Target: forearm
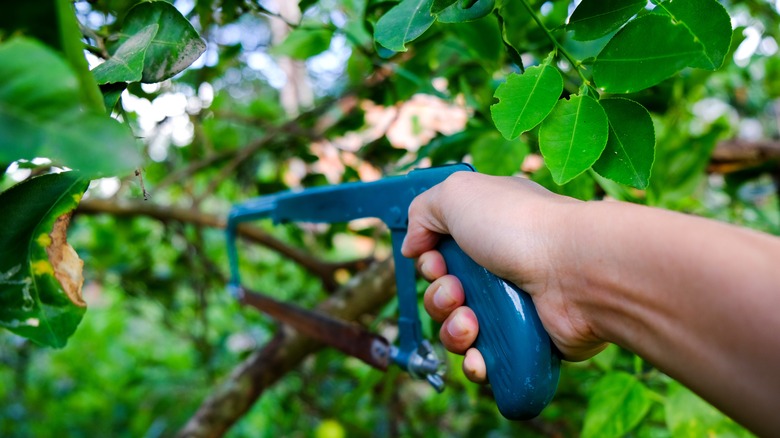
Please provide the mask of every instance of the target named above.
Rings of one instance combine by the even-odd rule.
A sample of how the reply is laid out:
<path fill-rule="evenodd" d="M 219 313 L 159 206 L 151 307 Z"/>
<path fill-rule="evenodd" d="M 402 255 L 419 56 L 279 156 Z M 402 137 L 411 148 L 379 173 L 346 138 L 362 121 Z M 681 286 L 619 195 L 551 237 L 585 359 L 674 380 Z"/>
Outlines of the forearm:
<path fill-rule="evenodd" d="M 780 320 L 780 244 L 778 239 L 716 222 L 650 208 L 609 202 L 591 202 L 577 205 L 565 238 L 570 247 L 562 266 L 572 272 L 559 272 L 561 285 L 598 337 L 616 343 L 641 355 L 662 370 L 682 382 L 736 419 L 766 434 L 780 434 L 780 420 L 775 413 L 780 401 Z"/>

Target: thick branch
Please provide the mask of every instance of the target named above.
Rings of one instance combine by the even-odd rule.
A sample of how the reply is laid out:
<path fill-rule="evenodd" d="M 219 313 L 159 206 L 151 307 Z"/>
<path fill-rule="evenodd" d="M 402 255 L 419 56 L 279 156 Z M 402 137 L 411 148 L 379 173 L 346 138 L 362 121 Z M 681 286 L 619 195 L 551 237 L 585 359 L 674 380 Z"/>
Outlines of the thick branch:
<path fill-rule="evenodd" d="M 179 437 L 220 437 L 246 413 L 260 396 L 287 373 L 299 365 L 303 358 L 322 347 L 317 343 L 288 329 L 279 332 L 270 342 L 239 365 L 213 392 L 202 404 L 198 410 L 178 434 Z M 354 322 L 362 315 L 375 311 L 393 296 L 395 288 L 392 265 L 389 259 L 362 272 L 335 294 L 320 304 L 318 310 L 327 315 Z"/>
<path fill-rule="evenodd" d="M 713 173 L 730 173 L 759 166 L 769 162 L 776 162 L 780 160 L 780 141 L 774 140 L 747 141 L 738 139 L 731 139 L 731 140 L 719 142 L 712 154 L 708 170 Z"/>
<path fill-rule="evenodd" d="M 120 217 L 147 216 L 163 222 L 173 221 L 217 228 L 225 228 L 226 224 L 225 218 L 195 210 L 168 206 L 164 207 L 147 201 L 119 201 L 96 199 L 86 199 L 81 202 L 77 210 L 79 214 L 108 214 Z M 366 266 L 367 260 L 361 260 L 338 263 L 325 262 L 314 257 L 302 250 L 288 245 L 259 228 L 248 224 L 241 224 L 238 228 L 238 235 L 252 242 L 258 243 L 280 253 L 287 258 L 299 264 L 313 274 L 322 279 L 324 286 L 329 290 L 334 290 L 337 284 L 334 278 L 335 272 L 340 269 L 354 270 Z"/>

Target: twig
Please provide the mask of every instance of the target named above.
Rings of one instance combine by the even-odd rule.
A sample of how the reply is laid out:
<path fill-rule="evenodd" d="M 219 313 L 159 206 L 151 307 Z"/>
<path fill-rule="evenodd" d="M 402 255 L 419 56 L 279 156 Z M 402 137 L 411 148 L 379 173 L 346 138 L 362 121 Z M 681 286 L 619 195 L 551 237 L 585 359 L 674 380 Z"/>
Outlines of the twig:
<path fill-rule="evenodd" d="M 235 154 L 236 151 L 230 150 L 208 155 L 204 158 L 198 161 L 190 163 L 187 167 L 174 171 L 171 173 L 159 183 L 155 186 L 158 190 L 173 184 L 195 174 L 201 170 L 224 160 L 228 159 Z"/>
<path fill-rule="evenodd" d="M 553 44 L 555 48 L 572 66 L 576 71 L 582 80 L 587 86 L 596 91 L 591 82 L 583 72 L 582 69 L 582 63 L 572 57 L 561 43 L 553 36 L 551 31 L 546 27 L 539 17 L 534 9 L 530 5 L 527 0 L 519 0 L 523 5 L 539 27 Z"/>
<path fill-rule="evenodd" d="M 195 210 L 169 206 L 164 207 L 153 203 L 136 201 L 121 202 L 112 200 L 94 199 L 86 199 L 81 202 L 77 210 L 79 214 L 109 214 L 120 217 L 147 216 L 165 222 L 175 221 L 216 228 L 224 228 L 226 224 L 225 218 L 205 213 Z M 238 235 L 252 242 L 258 243 L 271 249 L 299 264 L 311 273 L 321 279 L 325 288 L 329 290 L 335 290 L 338 285 L 335 279 L 335 272 L 341 269 L 354 271 L 367 267 L 373 259 L 369 258 L 340 262 L 326 262 L 311 256 L 308 252 L 290 246 L 259 228 L 248 224 L 241 224 L 238 228 Z"/>
<path fill-rule="evenodd" d="M 278 141 L 281 134 L 300 134 L 301 130 L 300 128 L 301 122 L 307 118 L 320 116 L 332 106 L 348 96 L 348 95 L 337 98 L 328 99 L 320 105 L 277 127 L 272 128 L 261 138 L 254 141 L 245 147 L 237 151 L 233 158 L 229 163 L 222 167 L 217 175 L 212 178 L 208 186 L 204 191 L 202 196 L 207 196 L 214 192 L 219 185 L 226 179 L 230 177 L 241 164 L 265 146 L 274 141 Z M 309 137 L 313 139 L 319 136 L 319 133 L 310 133 Z"/>
<path fill-rule="evenodd" d="M 145 187 L 141 169 L 137 168 L 135 171 L 135 175 L 138 179 L 142 190 L 143 196 L 144 201 L 148 201 L 150 198 L 150 196 Z"/>

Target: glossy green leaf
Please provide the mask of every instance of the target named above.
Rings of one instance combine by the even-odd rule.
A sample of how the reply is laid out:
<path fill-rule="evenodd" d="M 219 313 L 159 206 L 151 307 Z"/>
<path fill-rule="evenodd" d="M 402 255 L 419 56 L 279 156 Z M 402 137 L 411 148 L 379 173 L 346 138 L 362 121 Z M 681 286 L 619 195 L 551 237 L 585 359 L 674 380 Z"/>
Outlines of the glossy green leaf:
<path fill-rule="evenodd" d="M 486 16 L 491 13 L 495 5 L 495 0 L 478 0 L 470 4 L 464 4 L 460 1 L 454 3 L 440 12 L 436 14 L 436 19 L 441 22 L 446 23 L 456 23 L 476 20 Z"/>
<path fill-rule="evenodd" d="M 158 32 L 159 26 L 156 24 L 151 24 L 126 40 L 108 60 L 94 68 L 92 72 L 98 84 L 116 83 L 123 82 L 137 82 L 141 80 L 142 76 L 146 52 L 152 40 Z"/>
<path fill-rule="evenodd" d="M 643 0 L 583 0 L 572 14 L 566 27 L 573 32 L 573 39 L 584 41 L 597 39 L 612 32 L 620 27 L 647 5 L 647 1 Z"/>
<path fill-rule="evenodd" d="M 373 37 L 367 29 L 365 25 L 366 6 L 366 2 L 362 0 L 345 0 L 340 3 L 348 20 L 343 27 L 343 32 L 351 37 L 347 38 L 348 43 L 359 46 L 367 47 L 373 45 Z"/>
<path fill-rule="evenodd" d="M 119 101 L 121 95 L 127 88 L 127 83 L 123 82 L 114 83 L 106 84 L 100 86 L 101 94 L 102 92 L 107 114 L 110 115 L 112 114 L 114 109 Z"/>
<path fill-rule="evenodd" d="M 454 44 L 448 44 L 454 50 L 461 45 L 465 50 L 460 50 L 453 55 L 461 59 L 466 63 L 473 60 L 488 68 L 497 68 L 504 59 L 499 24 L 494 16 L 487 16 L 482 19 L 463 23 L 455 23 L 447 25 L 444 30 L 452 35 L 458 41 L 458 45 Z M 485 85 L 481 87 L 487 92 L 487 101 L 491 103 L 494 90 L 489 83 L 472 82 L 471 85 Z M 446 48 L 438 52 L 444 53 Z M 465 74 L 466 69 L 462 70 Z"/>
<path fill-rule="evenodd" d="M 314 29 L 302 27 L 292 31 L 281 44 L 272 48 L 271 53 L 276 54 L 283 54 L 295 59 L 303 60 L 323 52 L 329 48 L 333 33 L 333 29 L 320 28 Z"/>
<path fill-rule="evenodd" d="M 722 66 L 730 47 L 732 34 L 731 21 L 726 9 L 716 0 L 687 0 L 685 1 L 666 1 L 658 4 L 657 9 L 661 9 L 672 17 L 675 21 L 684 25 L 690 32 L 704 47 L 703 55 L 689 64 L 689 66 L 711 70 L 715 70 Z"/>
<path fill-rule="evenodd" d="M 170 3 L 164 1 L 140 2 L 129 11 L 122 24 L 122 29 L 117 47 L 121 47 L 127 40 L 140 33 L 149 26 L 155 24 L 159 27 L 146 52 L 142 77 L 142 82 L 149 83 L 159 82 L 169 78 L 182 71 L 196 60 L 206 50 L 206 43 L 198 34 L 187 19 Z"/>
<path fill-rule="evenodd" d="M 622 437 L 632 430 L 648 412 L 651 402 L 649 391 L 635 376 L 622 372 L 610 372 L 603 376 L 592 389 L 584 421 L 582 433 L 582 438 L 596 437 L 603 438 Z"/>
<path fill-rule="evenodd" d="M 593 68 L 593 78 L 597 86 L 611 93 L 627 93 L 634 92 L 650 87 L 668 78 L 700 58 L 704 50 L 703 46 L 695 39 L 684 25 L 672 21 L 670 17 L 656 14 L 649 14 L 632 20 L 617 33 L 596 58 Z"/>
<path fill-rule="evenodd" d="M 0 45 L 0 77 L 4 78 L 0 83 L 0 161 L 7 162 L 38 157 L 50 158 L 57 164 L 81 170 L 89 176 L 118 174 L 140 165 L 140 158 L 134 138 L 126 127 L 102 113 L 86 112 L 81 109 L 78 97 L 78 82 L 68 65 L 51 50 L 32 40 L 19 38 Z"/>
<path fill-rule="evenodd" d="M 546 119 L 542 122 L 539 133 L 540 150 L 551 173 L 555 182 L 562 185 L 579 175 L 592 166 L 603 152 L 608 138 L 608 121 L 605 112 L 596 100 L 588 96 L 573 96 L 567 100 L 560 100 Z"/>
<path fill-rule="evenodd" d="M 476 141 L 471 144 L 470 151 L 474 165 L 480 172 L 493 175 L 509 176 L 518 173 L 525 157 L 529 152 L 529 146 L 524 142 L 519 139 L 511 140 L 507 140 L 494 130 L 479 137 Z"/>
<path fill-rule="evenodd" d="M 318 0 L 300 0 L 298 3 L 299 9 L 303 12 L 318 3 Z"/>
<path fill-rule="evenodd" d="M 526 41 L 532 41 L 534 38 L 533 33 L 538 27 L 535 22 L 533 17 L 520 1 L 505 1 L 499 4 L 498 15 L 501 19 L 503 37 L 506 45 L 513 48 L 510 54 L 513 52 L 522 53 L 528 49 L 524 45 Z"/>
<path fill-rule="evenodd" d="M 698 396 L 677 382 L 670 382 L 665 405 L 665 414 L 666 424 L 673 437 L 686 438 L 709 436 L 751 437 L 752 435 Z"/>
<path fill-rule="evenodd" d="M 97 112 L 105 112 L 105 106 L 98 86 L 89 70 L 88 64 L 84 54 L 83 34 L 77 17 L 73 2 L 69 0 L 55 0 L 56 13 L 58 17 L 58 26 L 62 51 L 62 55 L 74 73 L 79 83 L 78 89 L 81 101 L 85 109 Z"/>
<path fill-rule="evenodd" d="M 459 3 L 459 0 L 434 0 L 431 9 L 431 14 L 436 14 L 454 4 Z"/>
<path fill-rule="evenodd" d="M 62 51 L 62 36 L 59 31 L 58 18 L 56 12 L 57 0 L 38 0 L 32 8 L 29 2 L 9 1 L 3 3 L 3 12 L 0 16 L 0 35 L 8 36 L 13 35 L 23 35 L 40 41 L 58 51 Z"/>
<path fill-rule="evenodd" d="M 609 122 L 609 138 L 604 151 L 599 159 L 593 166 L 594 170 L 603 176 L 617 182 L 642 189 L 646 188 L 649 183 L 650 175 L 655 155 L 655 135 L 653 123 L 649 113 L 642 105 L 632 100 L 621 98 L 602 99 L 600 103 L 607 115 Z"/>
<path fill-rule="evenodd" d="M 537 170 L 531 175 L 531 179 L 535 182 L 543 186 L 554 193 L 582 200 L 591 200 L 595 198 L 596 193 L 594 180 L 589 173 L 583 173 L 563 185 L 558 184 L 554 181 L 549 168 L 543 166 Z"/>
<path fill-rule="evenodd" d="M 497 128 L 505 138 L 512 139 L 533 128 L 545 119 L 552 110 L 559 98 L 563 89 L 563 81 L 560 73 L 556 67 L 546 64 L 529 68 L 521 75 L 515 74 L 509 74 L 506 82 L 497 88 L 494 97 L 500 101 L 491 106 L 491 115 Z"/>
<path fill-rule="evenodd" d="M 89 181 L 72 172 L 58 174 L 49 174 L 28 180 L 0 193 L 0 204 L 8 207 L 0 218 L 0 311 L 0 326 L 41 344 L 59 348 L 65 345 L 68 338 L 75 330 L 87 308 L 81 296 L 81 261 L 64 239 L 71 212 L 75 209 Z"/>
<path fill-rule="evenodd" d="M 502 42 L 505 49 L 512 62 L 514 62 L 521 70 L 524 69 L 524 63 L 521 56 L 520 52 L 509 39 L 507 33 L 507 25 L 502 15 L 500 14 L 494 14 L 497 18 L 499 26 Z"/>
<path fill-rule="evenodd" d="M 384 14 L 376 23 L 374 37 L 376 42 L 386 48 L 396 52 L 403 52 L 407 50 L 405 45 L 422 35 L 434 22 L 435 18 L 430 11 L 434 0 L 404 0 Z"/>

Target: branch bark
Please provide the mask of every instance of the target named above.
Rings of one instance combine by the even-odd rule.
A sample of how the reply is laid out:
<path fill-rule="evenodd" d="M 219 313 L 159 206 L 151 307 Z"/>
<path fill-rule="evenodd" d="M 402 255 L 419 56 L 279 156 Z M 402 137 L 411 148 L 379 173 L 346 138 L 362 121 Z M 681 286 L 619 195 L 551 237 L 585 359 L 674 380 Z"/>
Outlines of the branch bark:
<path fill-rule="evenodd" d="M 147 201 L 120 201 L 97 199 L 86 199 L 81 201 L 76 212 L 80 214 L 94 215 L 99 214 L 108 214 L 119 217 L 147 216 L 163 222 L 173 221 L 217 228 L 225 228 L 226 224 L 225 218 L 195 210 L 169 206 L 164 207 Z M 323 281 L 323 286 L 328 290 L 334 290 L 338 287 L 335 278 L 335 272 L 342 268 L 352 271 L 364 268 L 368 263 L 370 259 L 365 259 L 343 262 L 325 262 L 300 249 L 288 245 L 259 228 L 248 224 L 241 224 L 238 228 L 238 235 L 251 242 L 257 243 L 276 251 L 300 265 Z"/>
<path fill-rule="evenodd" d="M 719 142 L 712 154 L 708 168 L 708 171 L 712 173 L 730 173 L 759 166 L 769 162 L 775 162 L 780 161 L 780 141 L 774 140 L 769 140 L 749 141 L 738 139 L 733 139 L 725 141 Z"/>
<path fill-rule="evenodd" d="M 220 437 L 246 413 L 261 395 L 278 381 L 288 372 L 298 366 L 305 357 L 321 348 L 321 344 L 300 335 L 291 329 L 284 328 L 277 333 L 271 341 L 244 361 L 216 388 L 179 432 L 177 436 L 181 438 Z M 355 322 L 361 315 L 374 312 L 391 299 L 395 291 L 394 273 L 390 259 L 380 263 L 376 263 L 355 277 L 335 294 L 321 303 L 316 309 L 329 316 Z"/>

